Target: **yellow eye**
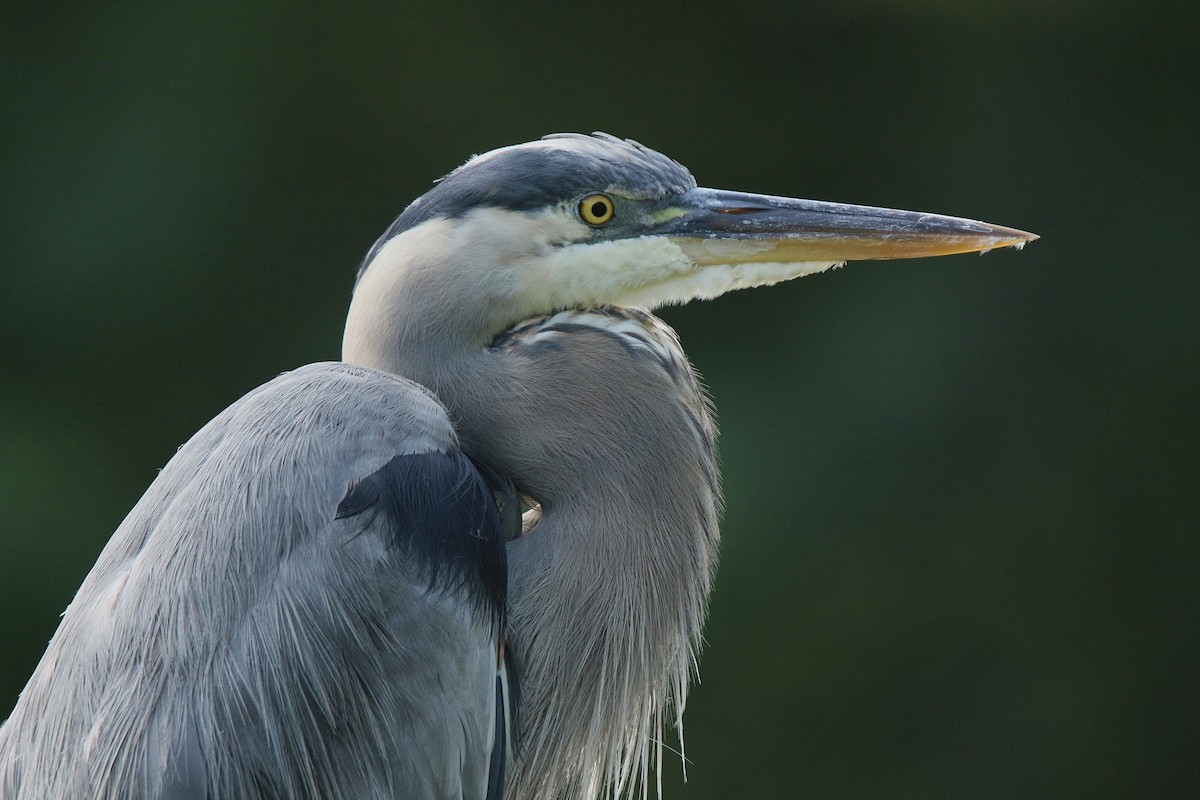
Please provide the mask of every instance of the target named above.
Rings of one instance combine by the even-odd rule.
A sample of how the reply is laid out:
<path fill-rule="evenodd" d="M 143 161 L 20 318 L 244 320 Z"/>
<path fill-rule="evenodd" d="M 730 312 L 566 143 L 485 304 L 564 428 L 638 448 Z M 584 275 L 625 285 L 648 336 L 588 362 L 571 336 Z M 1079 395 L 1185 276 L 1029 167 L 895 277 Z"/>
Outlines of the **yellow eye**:
<path fill-rule="evenodd" d="M 597 226 L 603 225 L 611 221 L 614 215 L 614 204 L 612 199 L 606 195 L 597 193 L 586 196 L 579 203 L 578 207 L 581 218 L 590 225 Z"/>

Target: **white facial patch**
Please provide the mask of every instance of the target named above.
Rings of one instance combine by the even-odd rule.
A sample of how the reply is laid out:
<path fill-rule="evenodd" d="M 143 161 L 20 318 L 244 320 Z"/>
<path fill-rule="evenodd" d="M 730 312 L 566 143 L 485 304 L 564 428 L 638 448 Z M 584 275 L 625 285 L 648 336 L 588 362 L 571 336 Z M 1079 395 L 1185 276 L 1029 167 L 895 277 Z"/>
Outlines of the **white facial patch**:
<path fill-rule="evenodd" d="M 758 263 L 753 262 L 738 264 L 716 264 L 699 267 L 695 266 L 689 272 L 673 275 L 661 281 L 628 290 L 616 304 L 651 309 L 674 304 L 681 304 L 697 299 L 711 299 L 734 290 L 767 286 L 841 266 L 842 262 Z"/>
<path fill-rule="evenodd" d="M 536 296 L 545 310 L 602 305 L 629 305 L 624 301 L 631 291 L 637 291 L 649 284 L 661 283 L 692 272 L 696 267 L 680 248 L 664 237 L 644 236 L 632 238 L 564 246 L 542 256 L 530 259 L 524 264 L 522 277 L 531 296 Z"/>

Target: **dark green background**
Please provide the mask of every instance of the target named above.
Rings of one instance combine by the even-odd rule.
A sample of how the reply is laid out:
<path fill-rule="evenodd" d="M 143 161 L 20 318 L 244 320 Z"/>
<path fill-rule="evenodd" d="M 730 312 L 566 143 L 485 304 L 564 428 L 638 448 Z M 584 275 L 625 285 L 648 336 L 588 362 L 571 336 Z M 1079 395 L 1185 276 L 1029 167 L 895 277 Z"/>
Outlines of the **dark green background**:
<path fill-rule="evenodd" d="M 708 381 L 720 413 L 728 503 L 723 554 L 699 685 L 688 710 L 689 783 L 667 762 L 667 798 L 816 797 L 956 798 L 1184 796 L 1197 791 L 1200 326 L 1197 221 L 1197 3 L 853 0 L 839 3 L 427 5 L 196 1 L 8 6 L 0 36 L 0 718 L 8 712 L 70 598 L 114 527 L 182 441 L 246 390 L 297 364 L 336 357 L 355 264 L 377 235 L 411 199 L 471 154 L 559 130 L 604 130 L 639 139 L 687 163 L 703 185 L 946 212 L 1033 230 L 1045 237 L 1025 251 L 863 265 L 663 313 Z"/>

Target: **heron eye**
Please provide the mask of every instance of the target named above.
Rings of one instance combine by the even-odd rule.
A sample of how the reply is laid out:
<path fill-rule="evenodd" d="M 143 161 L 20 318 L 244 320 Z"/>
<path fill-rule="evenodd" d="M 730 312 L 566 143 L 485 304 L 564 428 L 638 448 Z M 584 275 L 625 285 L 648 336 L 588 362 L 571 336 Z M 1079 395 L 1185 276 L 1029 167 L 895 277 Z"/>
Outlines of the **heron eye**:
<path fill-rule="evenodd" d="M 603 194 L 594 194 L 584 197 L 579 203 L 579 213 L 582 219 L 590 225 L 596 226 L 603 225 L 611 221 L 614 215 L 614 204 L 611 198 Z"/>

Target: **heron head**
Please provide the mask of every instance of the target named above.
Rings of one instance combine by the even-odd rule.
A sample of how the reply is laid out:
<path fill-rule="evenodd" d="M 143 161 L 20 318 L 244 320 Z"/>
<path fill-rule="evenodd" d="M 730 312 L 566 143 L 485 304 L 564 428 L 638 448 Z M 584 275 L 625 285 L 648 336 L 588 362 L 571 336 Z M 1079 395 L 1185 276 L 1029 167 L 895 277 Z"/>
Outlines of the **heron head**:
<path fill-rule="evenodd" d="M 941 215 L 700 188 L 687 169 L 668 157 L 635 142 L 606 135 L 555 134 L 533 142 L 498 149 L 471 159 L 410 205 L 375 244 L 362 263 L 356 295 L 418 286 L 427 303 L 466 303 L 478 326 L 477 335 L 487 337 L 526 317 L 576 307 L 619 305 L 647 308 L 717 296 L 734 289 L 767 285 L 824 270 L 848 260 L 910 258 L 1020 246 L 1037 236 L 1001 226 Z"/>

